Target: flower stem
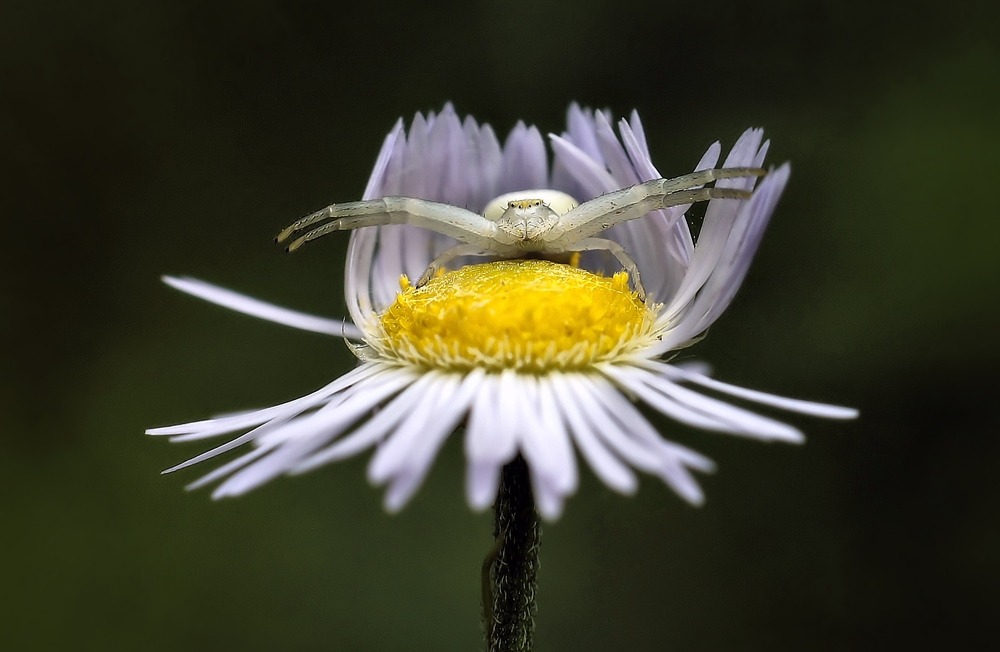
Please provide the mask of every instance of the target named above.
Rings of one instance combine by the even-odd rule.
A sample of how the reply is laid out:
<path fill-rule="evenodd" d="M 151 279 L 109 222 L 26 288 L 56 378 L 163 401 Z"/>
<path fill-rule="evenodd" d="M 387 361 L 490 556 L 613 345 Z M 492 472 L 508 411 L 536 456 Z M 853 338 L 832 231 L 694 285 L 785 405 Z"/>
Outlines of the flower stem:
<path fill-rule="evenodd" d="M 503 468 L 495 506 L 494 535 L 496 542 L 483 564 L 483 613 L 488 652 L 527 652 L 532 649 L 540 530 L 539 518 L 536 514 L 527 463 L 519 456 Z"/>

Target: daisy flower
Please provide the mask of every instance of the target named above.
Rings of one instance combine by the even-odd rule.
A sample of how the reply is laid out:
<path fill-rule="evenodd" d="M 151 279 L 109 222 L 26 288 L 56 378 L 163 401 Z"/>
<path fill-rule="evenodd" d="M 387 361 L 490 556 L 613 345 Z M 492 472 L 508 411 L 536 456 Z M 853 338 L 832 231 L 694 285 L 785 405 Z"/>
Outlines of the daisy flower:
<path fill-rule="evenodd" d="M 619 244 L 634 261 L 647 293 L 641 301 L 615 258 L 602 251 L 586 251 L 562 261 L 456 259 L 449 270 L 418 288 L 408 280 L 419 278 L 434 259 L 458 242 L 450 237 L 407 224 L 365 227 L 352 232 L 346 264 L 346 294 L 351 323 L 305 315 L 192 279 L 165 277 L 170 286 L 229 308 L 286 325 L 347 338 L 360 365 L 311 394 L 270 408 L 147 431 L 182 441 L 238 436 L 167 471 L 200 463 L 249 443 L 250 449 L 192 484 L 195 488 L 222 479 L 212 496 L 239 496 L 281 475 L 296 474 L 375 448 L 367 473 L 372 483 L 386 486 L 385 507 L 392 512 L 403 507 L 422 483 L 445 439 L 464 423 L 468 502 L 476 510 L 487 508 L 496 496 L 502 467 L 520 455 L 526 460 L 538 513 L 555 520 L 578 483 L 577 452 L 608 487 L 627 495 L 637 490 L 636 469 L 659 477 L 684 499 L 698 505 L 705 499 L 692 471 L 711 472 L 715 465 L 701 454 L 663 438 L 636 407 L 637 401 L 687 426 L 766 441 L 801 442 L 804 436 L 795 427 L 720 399 L 720 395 L 783 410 L 832 419 L 854 419 L 856 410 L 772 395 L 714 380 L 698 365 L 669 364 L 663 357 L 695 342 L 724 311 L 739 288 L 790 174 L 786 163 L 759 180 L 750 177 L 720 180 L 714 187 L 753 191 L 746 199 L 711 199 L 696 245 L 684 214 L 691 204 L 670 207 L 612 227 L 601 235 Z M 538 129 L 519 122 L 501 145 L 491 126 L 458 116 L 449 104 L 438 114 L 416 115 L 407 131 L 400 120 L 386 137 L 362 199 L 403 195 L 483 212 L 493 199 L 518 190 L 559 190 L 580 202 L 662 176 L 652 163 L 638 114 L 619 121 L 617 135 L 608 112 L 584 110 L 574 104 L 569 107 L 567 131 L 549 137 L 554 156 L 550 171 L 545 142 Z M 768 145 L 759 129 L 749 129 L 739 138 L 718 168 L 763 167 Z M 723 151 L 717 142 L 709 147 L 694 170 L 716 169 Z"/>

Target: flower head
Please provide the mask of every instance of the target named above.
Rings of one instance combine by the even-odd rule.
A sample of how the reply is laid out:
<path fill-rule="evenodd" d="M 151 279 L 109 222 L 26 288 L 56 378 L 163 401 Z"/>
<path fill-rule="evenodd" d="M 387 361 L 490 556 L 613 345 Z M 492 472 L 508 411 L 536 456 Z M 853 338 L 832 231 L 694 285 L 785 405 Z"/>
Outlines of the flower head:
<path fill-rule="evenodd" d="M 755 178 L 720 179 L 715 186 L 754 191 L 748 199 L 714 199 L 709 202 L 696 246 L 684 215 L 690 205 L 673 206 L 612 227 L 602 234 L 620 245 L 632 258 L 648 293 L 644 302 L 630 287 L 628 275 L 606 251 L 587 251 L 557 261 L 533 259 L 485 262 L 463 258 L 419 288 L 410 283 L 456 242 L 453 238 L 406 224 L 366 227 L 352 233 L 346 267 L 346 296 L 353 325 L 302 315 L 189 279 L 166 278 L 175 287 L 232 308 L 286 324 L 352 338 L 361 365 L 312 394 L 269 409 L 148 431 L 186 441 L 242 432 L 238 437 L 170 470 L 180 469 L 249 443 L 252 449 L 196 482 L 195 487 L 223 478 L 214 497 L 240 495 L 280 475 L 301 473 L 375 447 L 368 473 L 371 482 L 387 485 L 386 508 L 399 510 L 420 486 L 444 440 L 464 422 L 468 501 L 476 509 L 486 508 L 495 498 L 501 467 L 520 454 L 528 463 L 537 507 L 544 518 L 556 518 L 578 482 L 576 451 L 607 486 L 626 494 L 637 488 L 634 468 L 658 476 L 685 499 L 698 505 L 704 497 L 691 471 L 711 472 L 713 463 L 696 452 L 661 437 L 634 405 L 635 399 L 688 426 L 765 440 L 803 441 L 796 428 L 704 394 L 698 388 L 781 409 L 828 418 L 854 418 L 855 410 L 780 397 L 715 381 L 696 367 L 668 364 L 661 356 L 692 343 L 723 313 L 737 291 L 790 173 L 785 163 L 755 185 Z M 638 115 L 619 122 L 616 136 L 608 114 L 569 107 L 567 132 L 549 136 L 555 156 L 550 173 L 544 140 L 538 130 L 519 122 L 501 146 L 490 126 L 459 118 L 449 104 L 439 115 L 416 116 L 407 132 L 400 120 L 385 140 L 363 198 L 402 196 L 430 200 L 482 212 L 493 199 L 516 190 L 557 190 L 581 201 L 662 176 L 652 164 Z M 721 167 L 762 167 L 768 146 L 760 130 L 750 129 L 733 146 Z M 718 142 L 708 148 L 695 170 L 715 168 L 722 153 Z"/>

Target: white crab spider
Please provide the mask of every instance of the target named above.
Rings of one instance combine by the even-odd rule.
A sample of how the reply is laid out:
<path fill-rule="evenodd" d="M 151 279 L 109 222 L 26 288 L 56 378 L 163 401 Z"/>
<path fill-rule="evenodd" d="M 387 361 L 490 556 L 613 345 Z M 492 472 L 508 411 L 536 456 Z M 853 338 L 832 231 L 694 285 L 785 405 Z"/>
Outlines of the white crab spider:
<path fill-rule="evenodd" d="M 565 193 L 552 190 L 528 190 L 505 194 L 491 201 L 481 215 L 460 207 L 411 197 L 390 196 L 374 200 L 334 204 L 300 219 L 283 230 L 275 239 L 281 243 L 298 231 L 322 221 L 334 220 L 308 232 L 290 243 L 287 250 L 294 251 L 305 243 L 331 232 L 374 226 L 405 223 L 455 238 L 462 243 L 447 250 L 433 261 L 418 281 L 417 286 L 423 285 L 454 258 L 461 256 L 488 256 L 504 259 L 524 258 L 526 254 L 548 257 L 576 252 L 604 250 L 614 255 L 633 281 L 640 300 L 646 299 L 636 264 L 620 244 L 610 239 L 593 237 L 615 225 L 639 218 L 654 210 L 711 199 L 749 199 L 751 192 L 732 188 L 702 187 L 707 183 L 720 179 L 765 175 L 766 171 L 759 168 L 722 168 L 704 170 L 669 179 L 656 179 L 608 193 L 581 204 Z"/>

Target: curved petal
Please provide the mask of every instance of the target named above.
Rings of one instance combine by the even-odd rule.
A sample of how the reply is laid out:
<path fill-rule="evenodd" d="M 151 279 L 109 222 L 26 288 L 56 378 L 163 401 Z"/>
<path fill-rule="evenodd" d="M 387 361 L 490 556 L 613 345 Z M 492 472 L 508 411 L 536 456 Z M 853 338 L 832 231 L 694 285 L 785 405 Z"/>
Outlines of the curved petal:
<path fill-rule="evenodd" d="M 357 340 L 362 338 L 361 332 L 354 324 L 340 320 L 319 317 L 277 306 L 194 278 L 163 276 L 162 281 L 176 289 L 214 304 L 222 306 L 241 313 L 302 330 Z"/>

